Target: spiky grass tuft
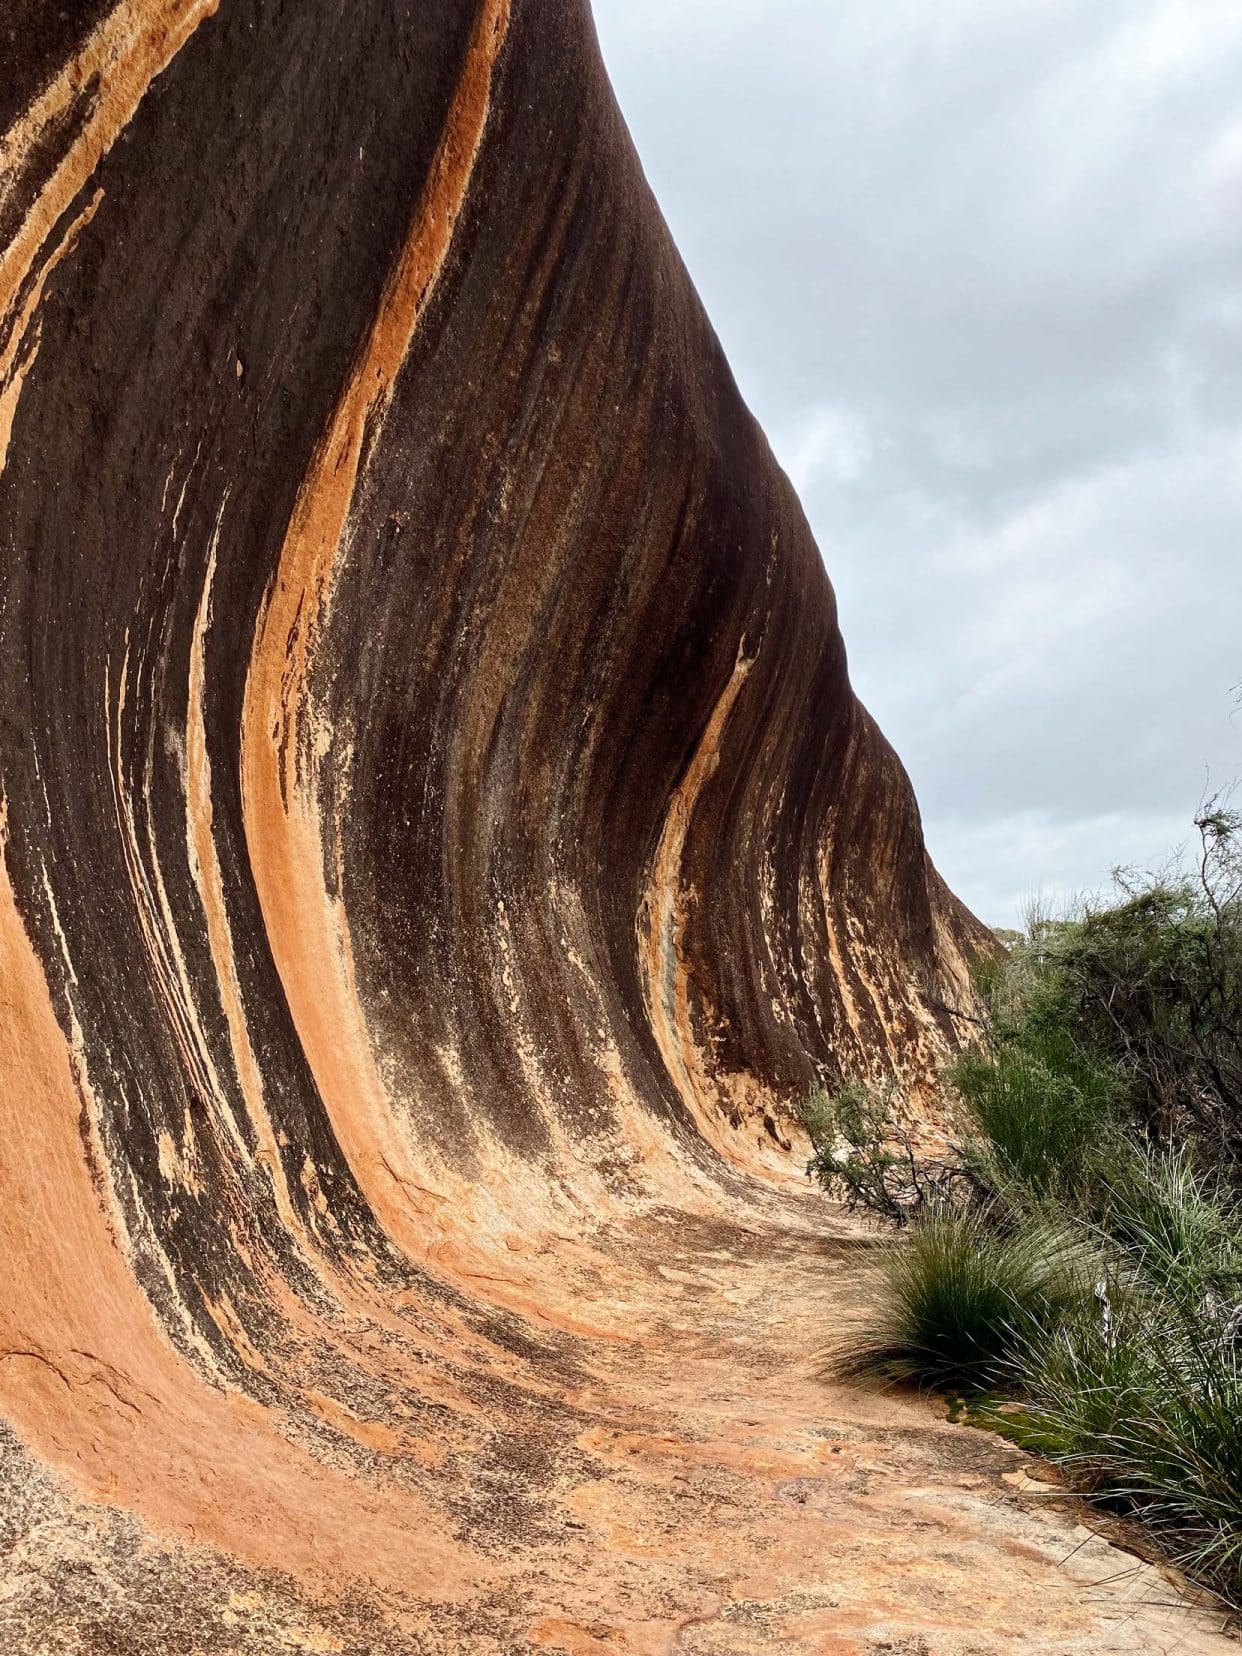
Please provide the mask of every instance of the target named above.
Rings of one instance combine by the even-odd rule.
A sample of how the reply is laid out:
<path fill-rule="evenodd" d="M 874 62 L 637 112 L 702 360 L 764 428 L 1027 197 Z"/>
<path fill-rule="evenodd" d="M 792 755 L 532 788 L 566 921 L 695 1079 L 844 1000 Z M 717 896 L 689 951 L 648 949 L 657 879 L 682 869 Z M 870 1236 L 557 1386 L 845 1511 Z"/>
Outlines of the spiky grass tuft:
<path fill-rule="evenodd" d="M 878 1267 L 882 1278 L 873 1319 L 857 1340 L 846 1366 L 852 1373 L 916 1380 L 948 1389 L 974 1392 L 998 1384 L 1011 1370 L 1018 1354 L 1089 1293 L 1084 1250 L 1049 1227 L 1005 1227 L 987 1213 L 943 1210 L 929 1214 L 912 1227 L 905 1241 L 886 1252 Z"/>

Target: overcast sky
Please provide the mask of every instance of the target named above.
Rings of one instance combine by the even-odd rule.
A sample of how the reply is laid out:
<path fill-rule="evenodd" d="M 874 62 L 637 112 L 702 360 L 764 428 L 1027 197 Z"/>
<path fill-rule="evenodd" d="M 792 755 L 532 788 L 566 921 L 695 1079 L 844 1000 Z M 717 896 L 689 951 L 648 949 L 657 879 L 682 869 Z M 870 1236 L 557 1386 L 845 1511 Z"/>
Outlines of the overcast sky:
<path fill-rule="evenodd" d="M 1115 863 L 1154 863 L 1186 835 L 1206 779 L 1221 785 L 1242 771 L 1242 716 L 1230 691 L 1242 677 L 1242 2 L 1236 0 L 640 0 L 594 0 L 605 57 L 649 177 L 747 398 L 798 488 L 837 592 L 853 680 L 913 775 L 933 856 L 955 889 L 991 924 L 1014 924 L 1034 892 L 1050 898 L 1103 887 Z"/>

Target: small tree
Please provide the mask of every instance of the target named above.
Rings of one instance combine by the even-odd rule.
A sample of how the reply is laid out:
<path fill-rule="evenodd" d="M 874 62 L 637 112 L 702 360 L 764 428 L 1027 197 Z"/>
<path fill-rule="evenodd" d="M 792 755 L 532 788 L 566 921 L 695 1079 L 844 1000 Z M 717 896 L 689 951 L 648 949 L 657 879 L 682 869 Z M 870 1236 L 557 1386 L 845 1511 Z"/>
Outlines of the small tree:
<path fill-rule="evenodd" d="M 1155 1141 L 1169 1144 L 1189 1135 L 1235 1168 L 1242 1163 L 1242 816 L 1214 798 L 1195 819 L 1200 842 L 1193 867 L 1155 878 L 1121 870 L 1115 875 L 1123 900 L 1114 907 L 1087 911 L 1079 921 L 1063 929 L 1054 951 L 1058 978 L 1084 1042 L 1115 1060 L 1127 1079 L 1131 1106 Z"/>
<path fill-rule="evenodd" d="M 815 1088 L 798 1108 L 799 1118 L 810 1136 L 813 1152 L 806 1169 L 830 1195 L 838 1195 L 851 1210 L 862 1207 L 901 1226 L 931 1208 L 960 1206 L 983 1194 L 982 1181 L 966 1158 L 953 1146 L 950 1160 L 927 1156 L 918 1152 L 908 1129 L 898 1118 L 896 1087 L 890 1082 L 880 1088 L 855 1079 L 842 1084 L 834 1095 L 822 1086 Z"/>

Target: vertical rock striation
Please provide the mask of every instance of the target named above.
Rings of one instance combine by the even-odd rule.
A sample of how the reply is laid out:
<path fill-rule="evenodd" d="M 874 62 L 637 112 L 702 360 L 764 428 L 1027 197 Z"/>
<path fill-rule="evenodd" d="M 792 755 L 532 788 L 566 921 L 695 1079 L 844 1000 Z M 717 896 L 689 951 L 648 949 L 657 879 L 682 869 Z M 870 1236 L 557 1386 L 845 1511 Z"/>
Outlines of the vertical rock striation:
<path fill-rule="evenodd" d="M 985 935 L 931 870 L 906 774 L 850 690 L 831 588 L 795 496 L 745 407 L 651 198 L 602 71 L 585 0 L 304 0 L 97 0 L 58 12 L 8 0 L 0 157 L 0 767 L 3 867 L 0 889 L 0 1413 L 79 1498 L 135 1514 L 144 1531 L 312 1583 L 368 1583 L 386 1602 L 458 1598 L 501 1570 L 477 1494 L 490 1480 L 516 1515 L 533 1499 L 535 1432 L 582 1433 L 568 1341 L 633 1333 L 625 1255 L 600 1230 L 672 1211 L 700 1221 L 738 1211 L 799 1166 L 781 1148 L 789 1103 L 819 1075 L 900 1070 L 916 1086 L 954 1035 L 947 1012 Z"/>

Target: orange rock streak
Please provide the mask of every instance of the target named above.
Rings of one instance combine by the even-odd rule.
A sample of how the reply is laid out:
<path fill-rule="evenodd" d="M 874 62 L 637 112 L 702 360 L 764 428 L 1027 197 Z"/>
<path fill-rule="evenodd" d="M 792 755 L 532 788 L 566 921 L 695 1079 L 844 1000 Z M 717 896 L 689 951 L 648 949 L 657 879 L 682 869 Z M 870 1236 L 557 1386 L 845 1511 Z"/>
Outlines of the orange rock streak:
<path fill-rule="evenodd" d="M 492 71 L 505 38 L 509 0 L 485 0 L 478 15 L 463 70 L 428 182 L 364 347 L 301 489 L 257 633 L 246 684 L 242 736 L 243 804 L 248 850 L 269 941 L 294 1022 L 329 1117 L 360 1186 L 393 1239 L 413 1258 L 425 1252 L 425 1235 L 419 1223 L 419 1185 L 375 1062 L 354 980 L 349 929 L 341 895 L 331 896 L 324 880 L 325 832 L 315 788 L 315 757 L 330 739 L 318 726 L 308 700 L 309 672 L 359 474 L 365 433 L 380 426 L 402 363 L 445 264 L 487 120 Z"/>

